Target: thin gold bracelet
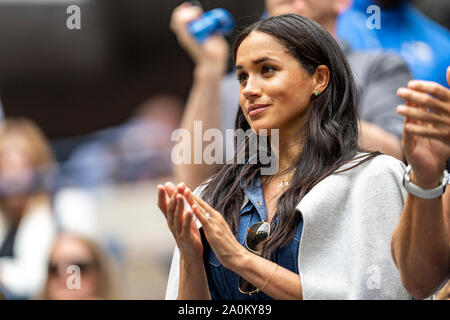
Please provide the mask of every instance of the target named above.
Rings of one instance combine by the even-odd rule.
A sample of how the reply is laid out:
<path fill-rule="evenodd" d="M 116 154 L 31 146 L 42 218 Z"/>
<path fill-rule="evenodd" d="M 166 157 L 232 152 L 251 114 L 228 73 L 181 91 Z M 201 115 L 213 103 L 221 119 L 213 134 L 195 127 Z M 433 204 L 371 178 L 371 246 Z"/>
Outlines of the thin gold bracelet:
<path fill-rule="evenodd" d="M 268 284 L 271 280 L 278 267 L 278 264 L 275 263 L 275 267 L 270 276 L 262 288 L 258 289 L 258 292 L 263 291 Z"/>

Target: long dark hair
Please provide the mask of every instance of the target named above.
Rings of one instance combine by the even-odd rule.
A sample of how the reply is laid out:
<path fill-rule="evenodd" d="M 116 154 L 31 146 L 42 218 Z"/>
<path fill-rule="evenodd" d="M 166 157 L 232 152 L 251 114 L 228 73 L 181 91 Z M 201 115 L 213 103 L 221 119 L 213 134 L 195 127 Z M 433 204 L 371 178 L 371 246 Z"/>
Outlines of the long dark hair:
<path fill-rule="evenodd" d="M 358 119 L 356 107 L 355 86 L 351 71 L 347 61 L 338 44 L 328 32 L 316 22 L 298 15 L 289 14 L 258 21 L 241 32 L 236 40 L 233 52 L 235 61 L 239 46 L 253 31 L 262 32 L 272 36 L 284 46 L 289 54 L 298 60 L 305 71 L 311 76 L 319 65 L 326 65 L 330 71 L 330 79 L 327 88 L 317 97 L 312 97 L 312 106 L 309 119 L 304 130 L 308 134 L 301 154 L 290 167 L 295 171 L 288 187 L 278 199 L 276 212 L 272 224 L 272 234 L 264 245 L 263 256 L 269 257 L 280 247 L 284 246 L 293 239 L 301 216 L 295 213 L 295 209 L 301 199 L 319 182 L 353 159 L 360 150 L 358 146 Z M 235 155 L 234 163 L 226 165 L 208 181 L 202 193 L 202 197 L 217 210 L 223 214 L 225 219 L 235 234 L 237 234 L 240 217 L 240 211 L 244 198 L 243 188 L 249 185 L 258 174 L 263 166 L 260 162 L 246 165 L 237 163 Z M 250 127 L 240 107 L 236 119 L 236 129 L 248 130 Z M 369 153 L 348 170 L 374 157 L 380 153 Z M 247 154 L 248 141 L 243 152 Z"/>

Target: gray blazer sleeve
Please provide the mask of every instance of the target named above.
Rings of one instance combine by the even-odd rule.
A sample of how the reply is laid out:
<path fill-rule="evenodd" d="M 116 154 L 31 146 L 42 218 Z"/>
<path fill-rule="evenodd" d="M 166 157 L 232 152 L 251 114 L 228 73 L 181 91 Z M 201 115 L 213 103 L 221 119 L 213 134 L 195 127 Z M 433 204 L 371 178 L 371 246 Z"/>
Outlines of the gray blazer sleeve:
<path fill-rule="evenodd" d="M 400 139 L 402 134 L 403 122 L 403 117 L 397 114 L 396 109 L 399 104 L 406 103 L 396 95 L 398 88 L 407 86 L 408 81 L 411 80 L 411 74 L 409 69 L 405 62 L 399 57 L 393 54 L 373 53 L 364 53 L 352 52 L 348 58 L 353 70 L 356 84 L 358 88 L 359 95 L 358 102 L 360 119 L 376 124 L 388 132 L 392 133 Z"/>

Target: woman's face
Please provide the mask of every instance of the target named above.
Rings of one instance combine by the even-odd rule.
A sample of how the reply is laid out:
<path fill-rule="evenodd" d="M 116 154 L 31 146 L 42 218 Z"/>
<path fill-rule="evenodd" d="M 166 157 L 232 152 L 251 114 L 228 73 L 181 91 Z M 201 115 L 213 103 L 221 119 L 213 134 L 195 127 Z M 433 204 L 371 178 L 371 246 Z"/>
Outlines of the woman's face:
<path fill-rule="evenodd" d="M 22 136 L 15 134 L 11 134 L 5 138 L 1 147 L 0 148 L 0 180 L 5 183 L 6 186 L 17 185 L 26 185 L 32 177 L 33 166 L 30 157 L 29 158 L 30 148 L 28 141 Z"/>
<path fill-rule="evenodd" d="M 9 221 L 14 224 L 18 223 L 21 217 L 24 206 L 35 181 L 35 170 L 31 158 L 31 148 L 27 139 L 23 136 L 19 134 L 10 134 L 3 138 L 0 148 L 0 205 L 2 206 Z"/>
<path fill-rule="evenodd" d="M 236 57 L 236 72 L 240 85 L 240 106 L 250 126 L 257 134 L 262 129 L 280 129 L 280 133 L 299 133 L 309 117 L 309 107 L 313 90 L 313 78 L 302 67 L 294 57 L 287 53 L 285 48 L 273 37 L 265 33 L 255 31 L 251 33 L 239 46 Z"/>
<path fill-rule="evenodd" d="M 51 300 L 60 300 L 99 299 L 100 279 L 100 274 L 96 265 L 93 254 L 85 244 L 77 238 L 69 235 L 62 235 L 58 240 L 52 251 L 49 263 L 47 283 L 47 298 Z"/>

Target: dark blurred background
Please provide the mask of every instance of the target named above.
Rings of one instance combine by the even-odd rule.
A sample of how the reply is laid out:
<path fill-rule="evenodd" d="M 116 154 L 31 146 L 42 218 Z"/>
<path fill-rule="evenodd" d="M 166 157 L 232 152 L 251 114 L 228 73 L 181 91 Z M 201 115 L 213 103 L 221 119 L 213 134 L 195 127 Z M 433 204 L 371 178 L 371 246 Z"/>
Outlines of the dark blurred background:
<path fill-rule="evenodd" d="M 159 93 L 175 94 L 184 100 L 190 88 L 193 64 L 178 44 L 168 27 L 171 10 L 183 1 L 177 0 L 77 0 L 30 1 L 18 0 L 10 1 L 0 0 L 0 92 L 5 114 L 9 116 L 26 116 L 37 122 L 54 144 L 58 160 L 64 160 L 85 135 L 96 130 L 122 123 L 131 115 L 137 105 L 150 96 Z M 240 27 L 257 20 L 264 10 L 264 1 L 221 0 L 202 0 L 202 4 L 206 10 L 218 7 L 226 7 L 236 18 Z M 415 0 L 415 4 L 424 12 L 440 23 L 450 28 L 449 10 L 437 10 L 429 9 L 450 5 L 450 1 L 441 1 L 441 6 L 426 6 L 427 1 Z M 81 30 L 68 30 L 66 26 L 67 8 L 71 3 L 81 6 Z"/>
<path fill-rule="evenodd" d="M 190 88 L 193 64 L 178 44 L 168 25 L 171 12 L 182 0 L 162 0 L 156 1 L 140 0 L 34 1 L 0 1 L 0 92 L 5 114 L 9 116 L 26 116 L 37 122 L 55 145 L 59 160 L 64 160 L 72 148 L 82 140 L 76 138 L 99 129 L 122 123 L 131 115 L 137 105 L 150 96 L 159 93 L 175 94 L 184 100 Z M 213 0 L 201 2 L 206 10 L 222 6 L 232 12 L 241 27 L 255 21 L 264 10 L 264 1 Z M 66 10 L 71 3 L 81 7 L 81 30 L 69 30 L 66 26 L 67 15 Z"/>

